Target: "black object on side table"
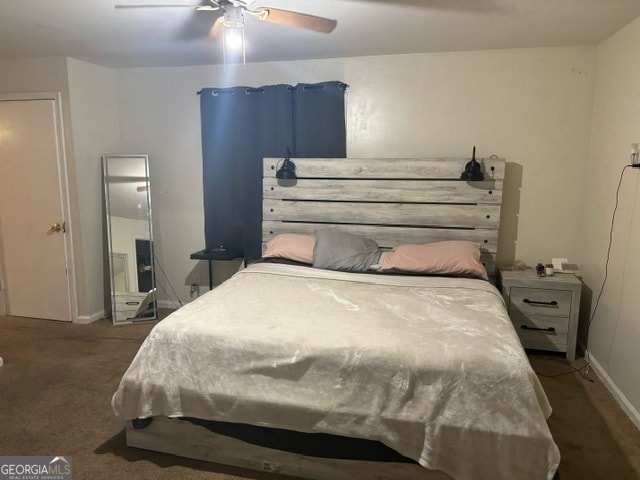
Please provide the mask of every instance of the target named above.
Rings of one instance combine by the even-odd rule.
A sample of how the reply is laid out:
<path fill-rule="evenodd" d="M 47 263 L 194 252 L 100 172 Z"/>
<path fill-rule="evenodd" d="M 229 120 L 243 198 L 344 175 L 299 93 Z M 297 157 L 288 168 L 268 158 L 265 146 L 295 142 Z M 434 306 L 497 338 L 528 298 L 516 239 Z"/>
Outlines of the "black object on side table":
<path fill-rule="evenodd" d="M 243 258 L 244 256 L 244 250 L 239 248 L 217 247 L 213 247 L 190 254 L 190 259 L 197 260 L 208 260 L 208 268 L 210 291 L 213 287 L 213 282 L 212 261 L 226 261 Z"/>

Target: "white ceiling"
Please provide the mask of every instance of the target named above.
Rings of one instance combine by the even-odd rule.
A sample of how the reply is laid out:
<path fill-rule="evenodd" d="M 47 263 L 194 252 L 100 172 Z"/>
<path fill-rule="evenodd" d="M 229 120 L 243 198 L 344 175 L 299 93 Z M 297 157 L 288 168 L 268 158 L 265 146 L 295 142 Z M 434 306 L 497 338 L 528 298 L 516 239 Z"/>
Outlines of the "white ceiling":
<path fill-rule="evenodd" d="M 337 19 L 338 25 L 331 34 L 322 34 L 277 24 L 262 22 L 247 16 L 245 22 L 246 62 L 257 62 L 408 53 L 552 46 L 596 45 L 640 15 L 640 0 L 256 0 L 252 6 L 269 6 Z M 93 63 L 113 67 L 193 65 L 222 63 L 222 42 L 205 37 L 193 38 L 193 34 L 208 28 L 216 14 L 183 8 L 116 9 L 115 4 L 138 3 L 193 3 L 188 0 L 0 0 L 0 59 L 48 56 L 67 56 Z"/>

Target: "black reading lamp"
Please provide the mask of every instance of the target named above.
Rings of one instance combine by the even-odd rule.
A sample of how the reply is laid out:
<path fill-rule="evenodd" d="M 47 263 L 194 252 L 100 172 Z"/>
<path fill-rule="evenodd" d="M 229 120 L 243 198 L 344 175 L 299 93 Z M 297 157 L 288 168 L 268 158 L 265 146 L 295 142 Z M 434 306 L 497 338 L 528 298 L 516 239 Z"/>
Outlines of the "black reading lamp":
<path fill-rule="evenodd" d="M 296 167 L 294 163 L 290 159 L 291 153 L 288 147 L 286 150 L 286 156 L 282 164 L 276 173 L 276 178 L 284 180 L 293 180 L 297 179 L 296 171 Z"/>
<path fill-rule="evenodd" d="M 481 166 L 475 159 L 475 152 L 476 148 L 474 145 L 473 150 L 472 159 L 466 165 L 464 170 L 461 175 L 460 179 L 468 181 L 480 181 L 484 180 L 484 175 L 482 171 Z"/>

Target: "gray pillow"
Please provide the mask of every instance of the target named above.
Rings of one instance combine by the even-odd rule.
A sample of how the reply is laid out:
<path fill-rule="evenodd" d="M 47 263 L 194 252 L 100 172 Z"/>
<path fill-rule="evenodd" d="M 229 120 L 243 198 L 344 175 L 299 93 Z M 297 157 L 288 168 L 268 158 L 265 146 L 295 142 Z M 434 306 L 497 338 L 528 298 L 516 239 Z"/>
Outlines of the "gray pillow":
<path fill-rule="evenodd" d="M 329 229 L 325 229 L 316 231 L 316 238 L 313 255 L 313 266 L 317 268 L 336 270 L 359 272 L 366 271 L 370 269 L 372 265 L 378 263 L 380 255 L 378 245 L 374 240 L 360 236 Z"/>

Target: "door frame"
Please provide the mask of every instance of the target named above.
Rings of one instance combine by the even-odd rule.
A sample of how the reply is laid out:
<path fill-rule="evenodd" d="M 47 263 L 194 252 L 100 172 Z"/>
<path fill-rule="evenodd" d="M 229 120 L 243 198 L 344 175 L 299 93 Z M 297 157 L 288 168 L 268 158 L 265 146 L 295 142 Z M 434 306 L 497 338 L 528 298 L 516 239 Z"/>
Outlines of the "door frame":
<path fill-rule="evenodd" d="M 58 188 L 64 225 L 66 229 L 65 236 L 65 260 L 67 272 L 67 287 L 69 294 L 68 302 L 71 322 L 76 323 L 78 319 L 78 304 L 76 282 L 73 234 L 74 230 L 70 206 L 70 197 L 68 177 L 67 158 L 61 96 L 60 92 L 30 92 L 26 93 L 0 93 L 0 101 L 52 100 L 54 104 L 54 112 L 55 132 L 57 151 Z M 0 263 L 0 315 L 7 315 L 5 292 L 6 279 L 1 261 Z"/>

